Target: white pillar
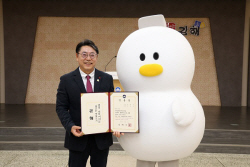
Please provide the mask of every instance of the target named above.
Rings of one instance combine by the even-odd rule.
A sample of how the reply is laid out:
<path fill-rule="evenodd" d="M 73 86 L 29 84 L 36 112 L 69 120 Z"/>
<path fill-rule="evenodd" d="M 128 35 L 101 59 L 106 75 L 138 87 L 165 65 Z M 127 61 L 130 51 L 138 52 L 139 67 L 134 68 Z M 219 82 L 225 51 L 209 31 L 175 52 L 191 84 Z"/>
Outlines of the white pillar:
<path fill-rule="evenodd" d="M 3 20 L 3 9 L 2 0 L 0 0 L 0 103 L 5 103 L 5 69 L 4 64 L 5 66 L 4 61 L 4 37 Z"/>
<path fill-rule="evenodd" d="M 245 20 L 244 37 L 243 55 L 243 61 L 242 78 L 242 101 L 241 105 L 243 106 L 247 106 L 247 98 L 248 80 L 248 64 L 249 46 L 249 39 L 250 23 L 249 25 L 250 19 L 250 0 L 246 0 Z"/>

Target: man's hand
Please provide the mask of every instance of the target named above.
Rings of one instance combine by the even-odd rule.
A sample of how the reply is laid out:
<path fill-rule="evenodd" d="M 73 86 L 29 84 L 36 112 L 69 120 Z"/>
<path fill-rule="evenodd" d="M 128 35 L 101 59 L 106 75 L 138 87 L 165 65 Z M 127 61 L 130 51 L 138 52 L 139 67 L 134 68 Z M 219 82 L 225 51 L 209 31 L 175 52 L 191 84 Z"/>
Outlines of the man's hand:
<path fill-rule="evenodd" d="M 81 127 L 79 126 L 72 126 L 71 131 L 71 132 L 74 136 L 79 137 L 83 136 L 83 133 L 80 131 Z"/>
<path fill-rule="evenodd" d="M 121 135 L 124 135 L 124 133 L 121 133 L 117 131 L 114 131 L 113 134 L 115 136 L 119 138 L 120 138 Z"/>

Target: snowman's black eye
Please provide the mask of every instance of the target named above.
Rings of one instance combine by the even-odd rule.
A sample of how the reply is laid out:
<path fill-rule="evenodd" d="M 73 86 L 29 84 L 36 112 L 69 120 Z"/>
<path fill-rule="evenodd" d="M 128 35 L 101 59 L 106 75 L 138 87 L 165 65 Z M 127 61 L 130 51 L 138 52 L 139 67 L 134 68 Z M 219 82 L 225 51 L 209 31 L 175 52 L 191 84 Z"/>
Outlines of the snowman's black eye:
<path fill-rule="evenodd" d="M 159 55 L 156 51 L 153 55 L 153 57 L 156 61 L 159 57 Z"/>
<path fill-rule="evenodd" d="M 140 55 L 140 60 L 143 61 L 145 60 L 145 55 L 146 54 L 142 53 Z"/>

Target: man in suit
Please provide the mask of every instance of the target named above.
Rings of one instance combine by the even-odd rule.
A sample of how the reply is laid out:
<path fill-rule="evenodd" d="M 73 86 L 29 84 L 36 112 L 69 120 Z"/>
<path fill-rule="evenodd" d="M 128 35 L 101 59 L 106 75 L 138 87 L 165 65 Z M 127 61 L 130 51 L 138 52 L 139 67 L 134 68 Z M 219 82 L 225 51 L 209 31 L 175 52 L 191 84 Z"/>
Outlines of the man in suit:
<path fill-rule="evenodd" d="M 80 94 L 88 92 L 88 93 L 95 92 L 114 92 L 113 80 L 112 76 L 96 69 L 95 68 L 96 63 L 98 58 L 99 51 L 96 45 L 90 40 L 86 40 L 79 43 L 76 47 L 76 59 L 80 66 L 76 70 L 62 76 L 61 75 L 60 81 L 57 92 L 56 111 L 60 120 L 66 131 L 65 140 L 64 146 L 69 150 L 69 167 L 82 167 L 86 166 L 87 159 L 90 155 L 90 163 L 92 167 L 106 167 L 109 148 L 113 143 L 112 137 L 112 133 L 107 133 L 88 135 L 84 135 L 81 131 L 81 115 Z M 114 135 L 120 138 L 120 133 L 115 131 Z"/>

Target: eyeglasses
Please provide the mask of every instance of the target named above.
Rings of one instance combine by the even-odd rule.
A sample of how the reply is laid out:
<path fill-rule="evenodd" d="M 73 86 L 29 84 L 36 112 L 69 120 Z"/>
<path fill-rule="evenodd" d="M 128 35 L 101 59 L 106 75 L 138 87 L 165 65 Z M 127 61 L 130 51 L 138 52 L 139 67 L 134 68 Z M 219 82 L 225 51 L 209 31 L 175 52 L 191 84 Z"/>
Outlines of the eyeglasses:
<path fill-rule="evenodd" d="M 85 59 L 89 56 L 92 60 L 93 59 L 97 56 L 97 54 L 93 52 L 87 53 L 89 52 L 81 52 L 83 53 L 79 53 L 77 54 L 81 55 L 82 58 Z"/>

